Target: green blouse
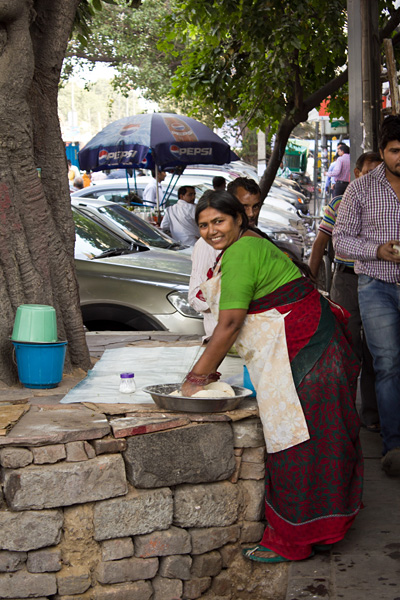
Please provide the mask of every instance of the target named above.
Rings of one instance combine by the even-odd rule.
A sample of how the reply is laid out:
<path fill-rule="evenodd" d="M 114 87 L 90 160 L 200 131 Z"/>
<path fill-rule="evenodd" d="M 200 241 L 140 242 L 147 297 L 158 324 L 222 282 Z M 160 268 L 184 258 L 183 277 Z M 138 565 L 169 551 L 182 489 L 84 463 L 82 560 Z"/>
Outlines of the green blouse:
<path fill-rule="evenodd" d="M 288 256 L 266 239 L 249 236 L 244 236 L 228 248 L 223 254 L 221 264 L 221 285 L 220 310 L 229 309 L 247 309 L 251 301 L 274 291 L 285 284 L 300 277 L 301 273 Z"/>

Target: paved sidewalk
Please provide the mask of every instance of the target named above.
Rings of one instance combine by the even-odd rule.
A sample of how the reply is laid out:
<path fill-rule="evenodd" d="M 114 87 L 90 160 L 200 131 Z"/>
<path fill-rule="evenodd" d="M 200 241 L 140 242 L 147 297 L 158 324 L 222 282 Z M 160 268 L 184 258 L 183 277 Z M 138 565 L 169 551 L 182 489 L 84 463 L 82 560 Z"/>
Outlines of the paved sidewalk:
<path fill-rule="evenodd" d="M 381 469 L 380 461 L 381 449 L 380 435 L 361 429 L 361 440 L 364 454 L 365 466 L 364 494 L 363 499 L 365 507 L 356 518 L 353 526 L 343 541 L 335 545 L 330 553 L 317 555 L 306 561 L 290 563 L 286 600 L 400 600 L 400 478 L 388 478 Z"/>

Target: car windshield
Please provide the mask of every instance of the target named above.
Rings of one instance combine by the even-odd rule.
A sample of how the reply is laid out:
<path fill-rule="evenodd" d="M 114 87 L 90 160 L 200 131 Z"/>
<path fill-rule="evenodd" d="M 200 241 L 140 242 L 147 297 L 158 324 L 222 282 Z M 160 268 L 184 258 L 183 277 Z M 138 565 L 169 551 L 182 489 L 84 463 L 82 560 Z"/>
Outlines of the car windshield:
<path fill-rule="evenodd" d="M 75 258 L 88 259 L 96 258 L 112 249 L 114 254 L 120 251 L 122 253 L 129 252 L 130 248 L 129 244 L 88 217 L 73 209 L 73 216 L 75 224 L 76 239 L 75 246 Z"/>
<path fill-rule="evenodd" d="M 155 247 L 168 249 L 180 245 L 153 226 L 137 216 L 132 212 L 119 205 L 115 204 L 101 207 L 98 209 L 101 214 L 119 227 L 121 227 L 131 236 L 133 241 L 137 241 Z"/>

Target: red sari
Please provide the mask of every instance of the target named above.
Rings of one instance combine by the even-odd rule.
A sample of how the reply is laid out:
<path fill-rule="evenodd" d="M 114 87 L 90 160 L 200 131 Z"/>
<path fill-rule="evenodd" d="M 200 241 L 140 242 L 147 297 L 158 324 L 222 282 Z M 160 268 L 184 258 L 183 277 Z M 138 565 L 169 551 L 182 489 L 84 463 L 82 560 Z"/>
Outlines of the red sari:
<path fill-rule="evenodd" d="M 313 284 L 304 278 L 299 278 L 281 287 L 274 292 L 251 303 L 248 313 L 256 313 L 274 308 L 282 313 L 288 313 L 285 318 L 285 332 L 293 377 L 310 434 L 309 440 L 285 450 L 267 455 L 265 483 L 265 513 L 267 524 L 261 544 L 289 560 L 301 560 L 311 555 L 313 544 L 332 544 L 342 539 L 361 508 L 363 461 L 359 438 L 360 423 L 355 404 L 357 380 L 359 365 L 351 349 L 340 321 L 341 313 L 315 290 Z"/>

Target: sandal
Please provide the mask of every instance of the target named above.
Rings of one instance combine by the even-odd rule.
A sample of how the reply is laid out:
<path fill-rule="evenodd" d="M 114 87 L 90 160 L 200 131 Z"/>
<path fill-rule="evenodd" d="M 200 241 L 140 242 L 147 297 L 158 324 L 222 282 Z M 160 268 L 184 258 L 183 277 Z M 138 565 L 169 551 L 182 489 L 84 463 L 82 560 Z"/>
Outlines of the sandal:
<path fill-rule="evenodd" d="M 289 562 L 289 559 L 276 554 L 274 551 L 267 548 L 263 546 L 256 546 L 252 548 L 245 548 L 241 551 L 244 557 L 254 561 L 266 563 L 270 563 Z M 257 552 L 269 552 L 275 554 L 275 556 L 269 557 L 259 557 L 254 554 Z"/>
<path fill-rule="evenodd" d="M 263 546 L 258 545 L 252 548 L 245 548 L 241 551 L 244 557 L 257 562 L 270 563 L 292 562 L 290 561 L 292 560 L 279 555 L 272 550 Z M 256 556 L 255 553 L 257 552 L 264 553 L 272 553 L 275 555 L 271 557 Z M 308 558 L 313 556 L 315 552 L 312 552 Z"/>

